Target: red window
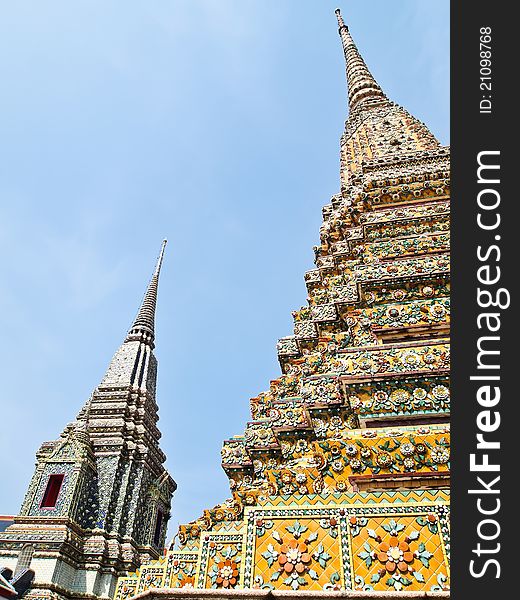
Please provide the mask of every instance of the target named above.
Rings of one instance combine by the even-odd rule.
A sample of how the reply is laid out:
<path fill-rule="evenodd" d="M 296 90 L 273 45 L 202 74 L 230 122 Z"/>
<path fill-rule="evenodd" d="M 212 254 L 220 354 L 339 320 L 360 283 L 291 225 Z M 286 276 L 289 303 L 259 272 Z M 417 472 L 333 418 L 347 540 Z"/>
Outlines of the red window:
<path fill-rule="evenodd" d="M 53 474 L 49 476 L 49 477 L 40 507 L 45 508 L 54 508 L 56 504 L 62 485 L 64 477 L 64 474 Z"/>
<path fill-rule="evenodd" d="M 155 527 L 154 538 L 154 546 L 158 546 L 161 540 L 162 527 L 163 519 L 163 514 L 161 510 L 158 510 Z"/>

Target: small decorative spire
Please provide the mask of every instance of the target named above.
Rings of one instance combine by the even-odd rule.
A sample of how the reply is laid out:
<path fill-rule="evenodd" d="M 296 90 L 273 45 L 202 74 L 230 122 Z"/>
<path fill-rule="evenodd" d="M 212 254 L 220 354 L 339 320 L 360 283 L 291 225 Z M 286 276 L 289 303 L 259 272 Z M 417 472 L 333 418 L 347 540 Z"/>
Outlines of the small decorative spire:
<path fill-rule="evenodd" d="M 153 347 L 155 332 L 154 326 L 155 324 L 155 315 L 157 299 L 158 285 L 160 271 L 167 241 L 165 238 L 162 243 L 161 250 L 156 265 L 155 269 L 145 294 L 140 308 L 132 326 L 125 341 L 127 341 L 144 338 L 150 341 Z"/>
<path fill-rule="evenodd" d="M 347 27 L 344 22 L 339 7 L 335 11 L 338 22 L 340 36 L 344 52 L 346 63 L 346 70 L 348 90 L 349 106 L 350 111 L 361 105 L 373 103 L 374 101 L 379 102 L 386 99 L 385 94 L 370 72 L 366 64 L 360 54 Z"/>

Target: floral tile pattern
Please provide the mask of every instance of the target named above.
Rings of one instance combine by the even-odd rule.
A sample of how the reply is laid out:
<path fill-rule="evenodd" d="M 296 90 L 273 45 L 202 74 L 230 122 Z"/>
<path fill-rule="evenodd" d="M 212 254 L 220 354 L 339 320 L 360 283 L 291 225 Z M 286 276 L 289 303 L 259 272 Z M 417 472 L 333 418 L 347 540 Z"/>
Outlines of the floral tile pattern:
<path fill-rule="evenodd" d="M 404 589 L 437 591 L 448 588 L 448 572 L 446 552 L 440 530 L 439 515 L 433 511 L 416 516 L 397 516 L 393 518 L 369 517 L 371 518 L 351 516 L 350 520 L 352 535 L 352 546 L 354 581 L 353 585 L 354 589 L 373 590 L 393 590 L 400 591 Z"/>
<path fill-rule="evenodd" d="M 340 141 L 340 189 L 323 208 L 323 219 L 315 252 L 315 267 L 304 275 L 308 304 L 293 311 L 293 333 L 278 340 L 277 349 L 281 373 L 250 401 L 251 417 L 242 434 L 223 441 L 220 463 L 229 479 L 230 498 L 203 512 L 199 518 L 178 528 L 178 547 L 168 552 L 178 558 L 178 574 L 164 585 L 194 585 L 198 588 L 233 589 L 395 591 L 440 591 L 449 587 L 450 367 L 449 148 L 441 146 L 426 126 L 388 98 L 370 73 L 338 12 L 340 38 L 346 59 L 350 114 Z"/>
<path fill-rule="evenodd" d="M 339 549 L 339 522 L 333 517 L 326 517 L 320 520 L 296 519 L 267 519 L 258 518 L 255 523 L 256 527 L 256 545 L 255 549 L 253 587 L 290 589 L 297 590 L 303 587 L 307 589 L 340 589 L 341 568 L 338 563 Z"/>
<path fill-rule="evenodd" d="M 240 573 L 242 560 L 243 538 L 242 534 L 216 534 L 213 533 L 204 535 L 201 551 L 201 569 L 198 576 L 198 587 L 232 589 L 240 586 L 241 580 Z"/>
<path fill-rule="evenodd" d="M 172 552 L 168 554 L 168 560 L 165 578 L 165 587 L 176 588 L 194 588 L 197 564 L 198 554 L 196 553 L 179 552 L 179 553 Z"/>

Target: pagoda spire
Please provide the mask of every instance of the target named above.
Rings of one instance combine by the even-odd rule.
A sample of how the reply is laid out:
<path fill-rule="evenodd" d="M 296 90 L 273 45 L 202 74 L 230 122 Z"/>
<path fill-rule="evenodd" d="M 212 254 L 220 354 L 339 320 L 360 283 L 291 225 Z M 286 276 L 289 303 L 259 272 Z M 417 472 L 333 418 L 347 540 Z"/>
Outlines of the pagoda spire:
<path fill-rule="evenodd" d="M 158 405 L 156 400 L 157 360 L 154 354 L 154 326 L 159 276 L 166 244 L 165 240 L 139 310 L 128 334 L 113 356 L 102 380 L 92 393 L 74 421 L 66 426 L 57 440 L 44 442 L 36 456 L 37 464 L 23 504 L 9 533 L 0 532 L 0 566 L 18 563 L 28 545 L 34 549 L 37 590 L 28 593 L 27 598 L 82 600 L 111 600 L 118 577 L 162 556 L 172 499 L 176 484 L 164 467 L 166 457 L 160 446 Z M 35 518 L 39 521 L 36 530 L 33 524 Z M 73 547 L 66 540 L 74 540 Z"/>
<path fill-rule="evenodd" d="M 371 104 L 375 102 L 380 102 L 387 99 L 385 94 L 369 70 L 366 64 L 358 50 L 348 28 L 345 24 L 341 15 L 341 11 L 338 7 L 335 12 L 338 21 L 339 33 L 341 39 L 346 62 L 346 73 L 348 90 L 349 110 L 351 112 L 359 106 Z"/>
<path fill-rule="evenodd" d="M 158 286 L 159 277 L 164 255 L 167 239 L 163 241 L 153 274 L 149 283 L 141 305 L 132 326 L 129 331 L 125 342 L 133 340 L 137 338 L 147 340 L 153 345 L 155 334 L 155 316 L 157 300 Z"/>

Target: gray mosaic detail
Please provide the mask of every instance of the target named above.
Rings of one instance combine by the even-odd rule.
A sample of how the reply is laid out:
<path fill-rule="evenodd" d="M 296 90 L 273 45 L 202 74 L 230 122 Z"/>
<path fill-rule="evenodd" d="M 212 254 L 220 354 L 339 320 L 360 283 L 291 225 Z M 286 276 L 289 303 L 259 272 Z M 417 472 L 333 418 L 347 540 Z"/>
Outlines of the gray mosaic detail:
<path fill-rule="evenodd" d="M 164 467 L 165 455 L 159 448 L 158 409 L 155 397 L 157 370 L 157 362 L 153 353 L 155 340 L 154 321 L 159 272 L 164 250 L 164 245 L 138 314 L 124 342 L 114 355 L 100 384 L 82 408 L 74 422 L 66 426 L 58 440 L 43 443 L 37 454 L 37 463 L 17 521 L 0 535 L 0 564 L 8 564 L 16 560 L 23 547 L 30 543 L 34 549 L 31 566 L 35 571 L 39 588 L 29 592 L 29 598 L 66 597 L 71 600 L 89 595 L 112 596 L 119 576 L 161 556 L 164 544 L 172 497 L 177 486 Z M 45 507 L 41 504 L 51 475 L 64 475 L 55 504 Z M 154 540 L 159 510 L 162 518 L 158 539 Z M 59 591 L 52 593 L 44 588 L 46 584 Z M 39 518 L 38 529 L 34 528 L 34 517 Z"/>

